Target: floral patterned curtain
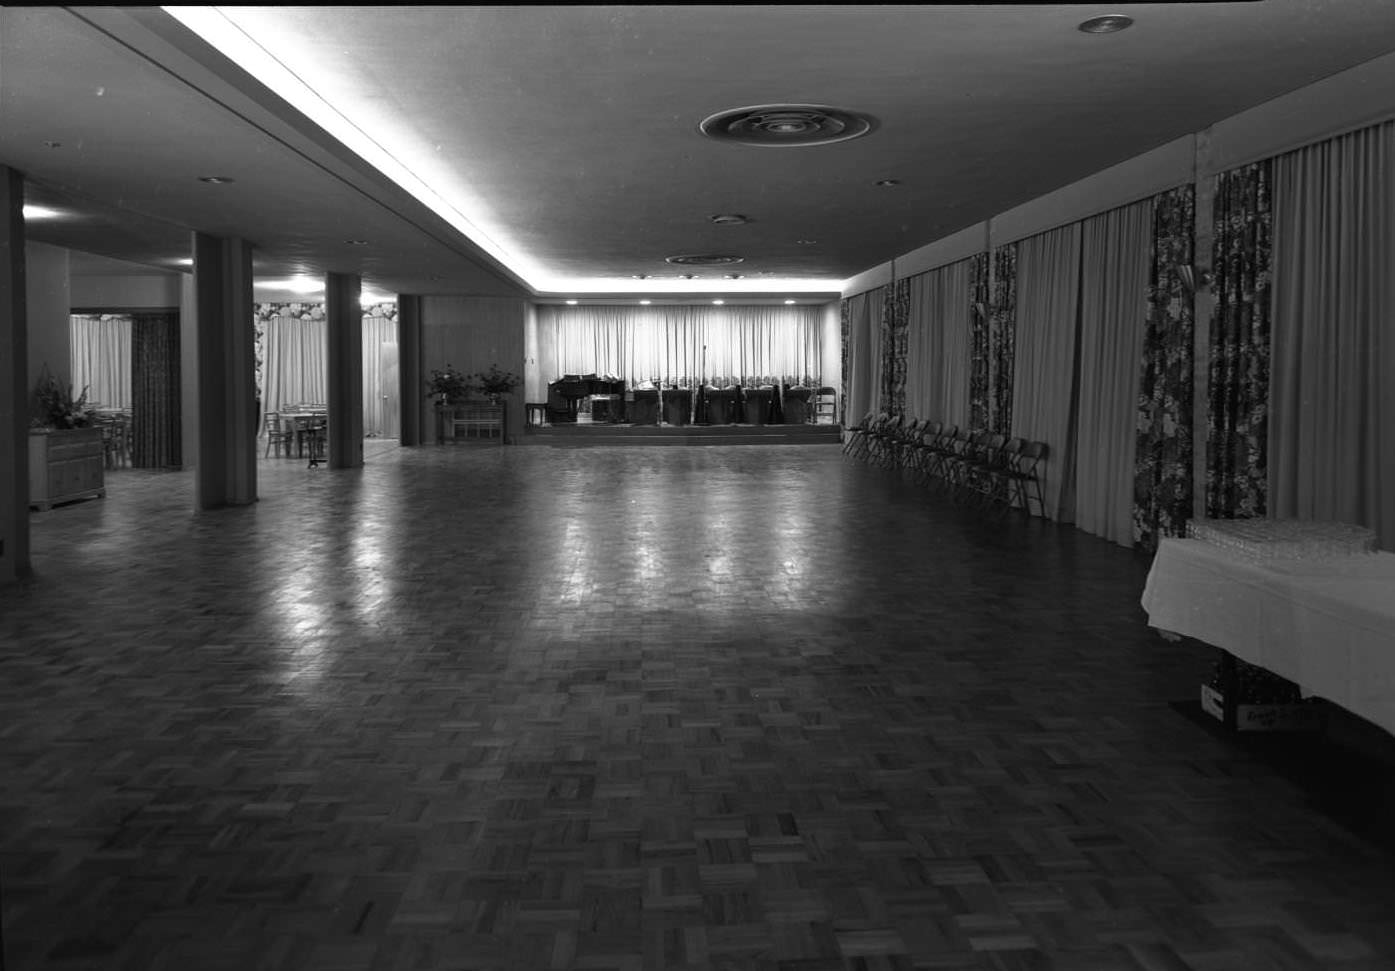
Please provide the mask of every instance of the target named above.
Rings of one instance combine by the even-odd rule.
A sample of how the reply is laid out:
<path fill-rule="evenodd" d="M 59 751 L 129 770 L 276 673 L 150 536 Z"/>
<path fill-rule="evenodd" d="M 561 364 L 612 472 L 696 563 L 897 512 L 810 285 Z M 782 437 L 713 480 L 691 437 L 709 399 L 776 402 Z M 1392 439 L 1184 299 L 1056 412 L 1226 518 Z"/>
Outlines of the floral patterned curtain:
<path fill-rule="evenodd" d="M 1194 304 L 1192 290 L 1183 280 L 1183 270 L 1194 264 L 1194 186 L 1188 185 L 1154 196 L 1152 208 L 1153 238 L 1138 400 L 1133 521 L 1133 537 L 1137 546 L 1147 551 L 1155 550 L 1159 536 L 1183 536 L 1193 505 L 1192 441 Z"/>
<path fill-rule="evenodd" d="M 989 274 L 989 252 L 974 254 L 970 267 L 970 299 L 972 303 L 970 339 L 969 411 L 971 427 L 984 429 L 988 425 L 990 377 L 989 352 L 989 317 L 991 301 Z"/>
<path fill-rule="evenodd" d="M 1214 291 L 1216 299 L 1211 325 L 1209 376 L 1209 438 L 1207 446 L 1206 514 L 1214 518 L 1264 517 L 1267 507 L 1267 436 L 1271 354 L 1272 163 L 1267 160 L 1217 175 L 1214 210 Z"/>
<path fill-rule="evenodd" d="M 849 420 L 847 413 L 849 357 L 850 325 L 850 302 L 845 298 L 840 304 L 840 376 L 839 400 L 842 413 L 838 417 L 839 423 L 846 425 Z M 853 416 L 852 421 L 858 421 L 861 416 Z"/>
<path fill-rule="evenodd" d="M 909 280 L 903 279 L 893 282 L 884 301 L 882 316 L 882 381 L 879 410 L 895 417 L 905 416 L 906 384 L 908 359 L 910 290 Z"/>
<path fill-rule="evenodd" d="M 133 468 L 157 468 L 176 467 L 182 465 L 180 338 L 178 312 L 138 313 L 132 313 L 131 393 L 132 397 L 131 453 Z"/>
<path fill-rule="evenodd" d="M 986 429 L 995 433 L 1010 434 L 1014 376 L 1018 244 L 1014 242 L 996 248 L 993 252 L 993 275 L 989 325 L 989 390 Z"/>

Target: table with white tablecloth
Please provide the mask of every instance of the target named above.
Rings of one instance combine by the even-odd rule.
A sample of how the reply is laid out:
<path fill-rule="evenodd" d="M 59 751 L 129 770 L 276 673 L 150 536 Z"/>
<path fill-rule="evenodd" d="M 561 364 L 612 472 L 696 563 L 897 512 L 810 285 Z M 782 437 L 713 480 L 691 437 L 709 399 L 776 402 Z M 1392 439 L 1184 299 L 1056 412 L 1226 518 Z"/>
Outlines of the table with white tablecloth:
<path fill-rule="evenodd" d="M 1395 554 L 1384 552 L 1311 558 L 1255 557 L 1196 539 L 1162 539 L 1141 600 L 1152 627 L 1204 641 L 1296 683 L 1305 695 L 1322 697 L 1395 734 Z"/>

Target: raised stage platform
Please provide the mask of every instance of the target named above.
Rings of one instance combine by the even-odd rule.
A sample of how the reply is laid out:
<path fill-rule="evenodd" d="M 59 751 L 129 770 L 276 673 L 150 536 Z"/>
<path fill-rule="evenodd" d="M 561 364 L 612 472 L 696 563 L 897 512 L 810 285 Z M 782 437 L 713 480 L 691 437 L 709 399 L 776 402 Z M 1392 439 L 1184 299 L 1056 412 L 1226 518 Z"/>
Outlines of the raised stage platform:
<path fill-rule="evenodd" d="M 841 426 L 829 424 L 757 425 L 632 425 L 620 423 L 590 424 L 567 424 L 527 427 L 517 444 L 559 447 L 574 447 L 630 445 L 656 446 L 822 444 L 841 445 Z"/>

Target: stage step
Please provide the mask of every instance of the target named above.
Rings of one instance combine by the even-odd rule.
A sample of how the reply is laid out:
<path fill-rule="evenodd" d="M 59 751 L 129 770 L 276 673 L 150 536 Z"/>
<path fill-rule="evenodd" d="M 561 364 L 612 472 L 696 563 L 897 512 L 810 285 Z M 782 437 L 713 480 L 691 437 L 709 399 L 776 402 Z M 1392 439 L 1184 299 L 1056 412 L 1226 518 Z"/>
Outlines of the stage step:
<path fill-rule="evenodd" d="M 590 424 L 581 423 L 528 427 L 519 444 L 558 447 L 620 446 L 637 445 L 652 446 L 820 444 L 841 444 L 841 426 L 802 424 L 798 425 L 640 426 L 621 424 Z"/>

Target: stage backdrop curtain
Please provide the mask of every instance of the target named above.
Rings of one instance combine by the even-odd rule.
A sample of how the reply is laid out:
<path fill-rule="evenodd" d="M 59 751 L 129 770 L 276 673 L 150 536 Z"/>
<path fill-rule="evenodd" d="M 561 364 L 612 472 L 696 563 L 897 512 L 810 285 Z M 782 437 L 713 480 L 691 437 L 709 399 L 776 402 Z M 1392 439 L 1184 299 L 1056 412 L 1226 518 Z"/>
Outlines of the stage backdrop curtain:
<path fill-rule="evenodd" d="M 537 309 L 540 353 L 555 373 L 544 376 L 553 381 L 565 374 L 606 374 L 625 380 L 629 387 L 646 380 L 673 386 L 690 386 L 706 380 L 718 385 L 801 384 L 817 386 L 822 383 L 822 307 L 748 306 L 724 307 L 696 306 L 651 307 L 542 305 Z"/>
<path fill-rule="evenodd" d="M 1209 397 L 1206 484 L 1206 515 L 1213 518 L 1245 518 L 1266 516 L 1268 495 L 1268 416 L 1270 383 L 1272 223 L 1271 192 L 1272 160 L 1266 160 L 1216 175 L 1213 214 L 1213 287 L 1215 302 L 1210 327 Z"/>
<path fill-rule="evenodd" d="M 970 284 L 972 308 L 969 339 L 969 374 L 968 385 L 969 403 L 968 428 L 987 428 L 989 423 L 990 375 L 990 344 L 989 335 L 992 296 L 990 282 L 990 253 L 984 252 L 970 258 Z"/>
<path fill-rule="evenodd" d="M 968 422 L 970 362 L 971 298 L 971 259 L 961 261 L 908 278 L 908 325 L 907 348 L 908 368 L 905 390 L 907 415 L 961 426 Z"/>
<path fill-rule="evenodd" d="M 987 419 L 983 429 L 1006 434 L 1012 425 L 1018 304 L 1018 267 L 1019 243 L 1013 242 L 996 248 L 992 255 L 991 301 L 989 309 L 988 342 L 989 346 Z"/>
<path fill-rule="evenodd" d="M 857 424 L 867 415 L 878 411 L 881 370 L 880 363 L 880 324 L 885 286 L 848 297 L 845 302 L 848 309 L 848 350 L 845 374 L 847 383 L 845 413 L 850 423 Z"/>
<path fill-rule="evenodd" d="M 163 468 L 180 466 L 182 462 L 180 331 L 178 313 L 158 312 L 132 314 L 131 384 L 132 394 L 131 442 L 131 463 L 134 468 Z"/>
<path fill-rule="evenodd" d="M 1269 511 L 1275 517 L 1353 522 L 1376 530 L 1385 549 L 1395 548 L 1395 125 L 1385 122 L 1276 157 L 1273 170 L 1273 334 L 1268 458 Z"/>
<path fill-rule="evenodd" d="M 1152 226 L 1152 202 L 1145 200 L 1084 220 L 1081 224 L 1080 345 L 1078 418 L 1076 422 L 1074 522 L 1079 528 L 1125 546 L 1133 546 L 1134 469 L 1139 366 L 1148 307 L 1147 292 Z"/>
<path fill-rule="evenodd" d="M 132 317 L 125 314 L 103 314 L 99 315 L 74 315 L 70 317 L 70 367 L 75 396 L 87 387 L 89 404 L 109 409 L 131 409 L 131 387 Z"/>
<path fill-rule="evenodd" d="M 1193 285 L 1183 281 L 1183 269 L 1190 271 L 1194 266 L 1195 186 L 1187 185 L 1156 195 L 1152 201 L 1152 236 L 1148 292 L 1148 308 L 1136 411 L 1138 427 L 1135 458 L 1134 541 L 1145 550 L 1155 550 L 1158 538 L 1182 536 L 1193 513 L 1193 478 L 1194 304 Z"/>
<path fill-rule="evenodd" d="M 1011 435 L 1046 443 L 1049 452 L 1041 467 L 1045 472 L 1043 491 L 1046 518 L 1067 522 L 1074 518 L 1074 452 L 1076 389 L 1078 368 L 1081 226 L 1075 223 L 1022 240 L 1017 246 L 1015 360 L 1010 406 Z"/>

